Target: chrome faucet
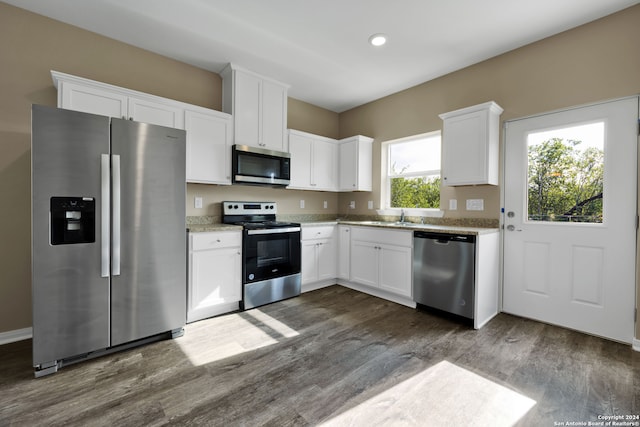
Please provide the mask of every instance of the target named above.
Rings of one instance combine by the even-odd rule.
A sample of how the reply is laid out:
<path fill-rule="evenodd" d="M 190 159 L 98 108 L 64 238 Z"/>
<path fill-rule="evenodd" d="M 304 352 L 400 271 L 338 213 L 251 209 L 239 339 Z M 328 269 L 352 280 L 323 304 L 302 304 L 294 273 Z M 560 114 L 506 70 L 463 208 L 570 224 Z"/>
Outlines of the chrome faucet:
<path fill-rule="evenodd" d="M 401 209 L 400 221 L 398 221 L 402 223 L 405 222 L 405 214 L 403 209 Z"/>

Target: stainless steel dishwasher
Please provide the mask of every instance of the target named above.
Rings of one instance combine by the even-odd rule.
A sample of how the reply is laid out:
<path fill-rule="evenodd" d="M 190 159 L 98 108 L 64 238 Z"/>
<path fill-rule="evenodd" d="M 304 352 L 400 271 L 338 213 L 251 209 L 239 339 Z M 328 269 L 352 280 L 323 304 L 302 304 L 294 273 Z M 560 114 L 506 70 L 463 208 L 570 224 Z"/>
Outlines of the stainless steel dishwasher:
<path fill-rule="evenodd" d="M 476 236 L 470 235 L 445 234 L 428 232 L 414 231 L 413 287 L 414 300 L 420 304 L 472 319 L 474 314 L 475 244 Z"/>

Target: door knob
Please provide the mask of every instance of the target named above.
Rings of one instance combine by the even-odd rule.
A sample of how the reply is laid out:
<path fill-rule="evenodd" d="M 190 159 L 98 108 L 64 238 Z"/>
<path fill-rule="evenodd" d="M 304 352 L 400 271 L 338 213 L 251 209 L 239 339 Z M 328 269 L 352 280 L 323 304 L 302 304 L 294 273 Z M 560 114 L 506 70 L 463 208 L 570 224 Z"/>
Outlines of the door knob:
<path fill-rule="evenodd" d="M 508 231 L 513 231 L 515 230 L 515 226 L 513 225 L 508 225 L 507 228 Z"/>

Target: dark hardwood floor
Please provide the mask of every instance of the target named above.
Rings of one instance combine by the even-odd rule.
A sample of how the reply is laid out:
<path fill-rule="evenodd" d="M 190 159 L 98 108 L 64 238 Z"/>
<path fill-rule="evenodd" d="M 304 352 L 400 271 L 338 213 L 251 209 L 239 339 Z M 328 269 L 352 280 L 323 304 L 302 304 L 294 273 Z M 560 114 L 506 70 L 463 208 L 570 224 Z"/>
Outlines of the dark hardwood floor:
<path fill-rule="evenodd" d="M 598 416 L 640 414 L 640 355 L 632 347 L 501 313 L 478 332 L 457 321 L 425 311 L 411 309 L 336 285 L 243 313 L 236 313 L 190 324 L 182 338 L 164 341 L 64 367 L 58 373 L 38 379 L 33 378 L 30 340 L 0 346 L 0 426 L 119 426 L 204 425 L 210 426 L 391 425 L 555 426 L 561 423 L 598 421 Z"/>

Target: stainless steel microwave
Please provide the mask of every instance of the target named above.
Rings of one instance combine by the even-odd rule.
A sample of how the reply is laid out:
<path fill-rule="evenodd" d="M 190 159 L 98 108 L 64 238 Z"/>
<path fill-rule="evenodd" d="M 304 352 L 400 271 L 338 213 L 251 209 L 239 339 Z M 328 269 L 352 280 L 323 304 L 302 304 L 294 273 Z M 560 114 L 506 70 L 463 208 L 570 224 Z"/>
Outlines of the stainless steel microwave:
<path fill-rule="evenodd" d="M 264 185 L 275 186 L 285 186 L 290 184 L 290 155 L 289 153 L 241 145 L 234 145 L 232 152 L 232 182 L 242 184 Z"/>

